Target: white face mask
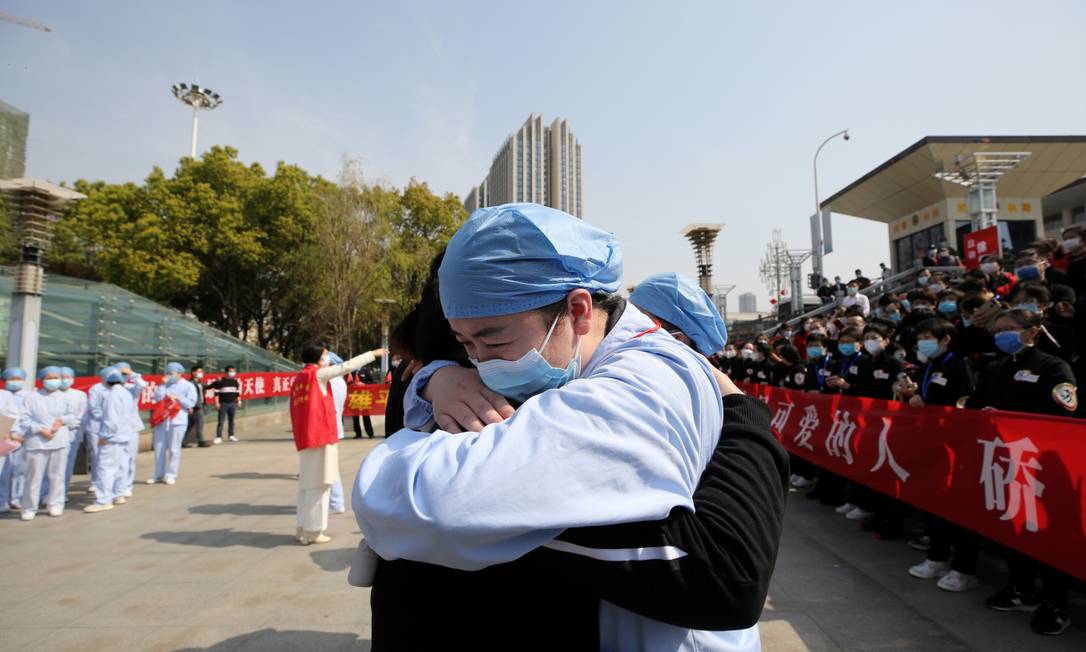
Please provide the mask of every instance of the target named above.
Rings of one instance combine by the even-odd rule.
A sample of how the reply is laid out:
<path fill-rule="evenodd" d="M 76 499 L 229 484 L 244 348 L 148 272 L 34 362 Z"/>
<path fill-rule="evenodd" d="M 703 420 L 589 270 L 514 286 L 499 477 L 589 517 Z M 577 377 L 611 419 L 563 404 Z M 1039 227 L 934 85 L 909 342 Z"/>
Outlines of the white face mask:
<path fill-rule="evenodd" d="M 234 378 L 236 375 L 236 371 L 230 371 L 225 375 L 230 378 Z"/>
<path fill-rule="evenodd" d="M 193 375 L 194 378 L 198 380 L 203 378 L 205 373 L 201 372 L 195 372 Z"/>
<path fill-rule="evenodd" d="M 741 353 L 743 359 L 748 360 L 752 360 L 754 357 L 754 351 L 749 349 L 744 349 Z"/>
<path fill-rule="evenodd" d="M 849 296 L 853 296 L 857 294 L 858 290 L 858 288 L 853 286 L 848 286 L 846 290 Z"/>
<path fill-rule="evenodd" d="M 1081 238 L 1075 237 L 1077 238 L 1069 238 L 1062 241 L 1061 245 L 1064 252 L 1069 253 L 1076 250 L 1081 246 L 1082 242 Z"/>
<path fill-rule="evenodd" d="M 884 345 L 879 339 L 868 339 L 864 341 L 864 349 L 871 355 L 879 355 L 884 349 Z"/>
<path fill-rule="evenodd" d="M 925 286 L 930 282 L 931 278 L 930 276 L 921 276 L 917 278 L 918 285 Z"/>
<path fill-rule="evenodd" d="M 723 354 L 725 358 L 730 359 L 731 359 L 735 358 L 737 354 L 735 350 L 726 350 Z"/>
<path fill-rule="evenodd" d="M 998 264 L 991 262 L 987 262 L 980 265 L 981 270 L 986 274 L 992 275 L 998 273 Z"/>

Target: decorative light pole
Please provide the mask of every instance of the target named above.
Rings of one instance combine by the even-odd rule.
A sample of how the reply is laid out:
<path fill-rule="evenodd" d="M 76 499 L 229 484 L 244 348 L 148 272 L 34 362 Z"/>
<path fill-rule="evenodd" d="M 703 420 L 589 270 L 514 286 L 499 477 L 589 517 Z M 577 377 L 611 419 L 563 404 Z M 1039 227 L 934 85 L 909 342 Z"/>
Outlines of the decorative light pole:
<path fill-rule="evenodd" d="M 714 243 L 719 233 L 725 225 L 721 224 L 690 224 L 682 229 L 682 234 L 692 245 L 695 255 L 695 261 L 698 272 L 698 281 L 700 286 L 709 296 L 713 296 L 712 273 Z"/>
<path fill-rule="evenodd" d="M 193 109 L 192 120 L 191 147 L 190 157 L 195 159 L 196 155 L 198 125 L 198 110 L 212 111 L 223 103 L 221 96 L 210 89 L 204 88 L 196 84 L 179 83 L 172 86 L 172 93 L 180 101 Z"/>
<path fill-rule="evenodd" d="M 20 255 L 13 288 L 7 359 L 6 365 L 22 367 L 31 379 L 35 377 L 38 351 L 44 272 L 44 257 L 52 236 L 52 224 L 70 202 L 86 198 L 80 193 L 39 179 L 0 179 L 0 191 L 13 215 L 20 247 Z"/>
<path fill-rule="evenodd" d="M 389 370 L 390 356 L 387 352 L 389 347 L 390 315 L 390 306 L 396 302 L 391 299 L 383 298 L 385 299 L 377 299 L 376 303 L 381 304 L 383 308 L 382 319 L 382 335 L 381 348 L 385 349 L 386 353 L 381 359 L 381 382 L 383 383 Z"/>
<path fill-rule="evenodd" d="M 813 272 L 817 282 L 821 284 L 823 273 L 822 261 L 824 244 L 823 237 L 827 225 L 822 223 L 818 183 L 818 176 L 817 165 L 818 157 L 824 146 L 834 139 L 840 136 L 846 141 L 850 140 L 849 129 L 844 129 L 826 138 L 816 150 L 813 160 L 813 168 L 815 199 L 815 211 L 811 218 L 811 231 L 812 235 L 811 252 Z"/>

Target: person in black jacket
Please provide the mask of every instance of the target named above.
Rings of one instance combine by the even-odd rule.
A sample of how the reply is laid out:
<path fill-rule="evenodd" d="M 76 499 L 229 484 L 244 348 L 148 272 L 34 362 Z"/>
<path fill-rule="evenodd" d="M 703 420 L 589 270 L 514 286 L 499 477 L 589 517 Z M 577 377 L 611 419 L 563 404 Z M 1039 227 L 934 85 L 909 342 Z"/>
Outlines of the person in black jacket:
<path fill-rule="evenodd" d="M 212 443 L 205 441 L 203 435 L 205 398 L 206 388 L 203 383 L 204 371 L 202 365 L 194 365 L 191 370 L 191 381 L 196 390 L 197 400 L 189 415 L 188 424 L 183 441 L 182 447 L 193 447 L 191 439 L 195 434 L 195 440 L 199 447 L 210 447 Z"/>
<path fill-rule="evenodd" d="M 222 444 L 223 425 L 224 421 L 228 421 L 228 434 L 230 442 L 238 442 L 235 432 L 235 421 L 237 409 L 241 402 L 241 386 L 236 377 L 237 373 L 235 366 L 229 365 L 224 368 L 225 376 L 213 382 L 208 388 L 215 391 L 214 401 L 218 412 L 216 435 L 213 444 Z"/>
<path fill-rule="evenodd" d="M 965 406 L 976 409 L 991 408 L 1002 410 L 1071 417 L 1078 407 L 1076 380 L 1068 364 L 1060 359 L 1040 351 L 1036 345 L 1040 327 L 1038 316 L 1026 310 L 1012 310 L 999 315 L 994 324 L 996 345 L 1005 355 L 980 376 L 975 393 L 966 401 Z M 1001 611 L 1036 610 L 1031 622 L 1032 629 L 1041 634 L 1058 635 L 1070 626 L 1067 597 L 1070 580 L 1067 575 L 1019 553 L 1011 553 L 1008 558 L 1010 585 L 985 601 L 990 608 Z M 1033 592 L 1038 572 L 1043 580 L 1040 593 Z"/>

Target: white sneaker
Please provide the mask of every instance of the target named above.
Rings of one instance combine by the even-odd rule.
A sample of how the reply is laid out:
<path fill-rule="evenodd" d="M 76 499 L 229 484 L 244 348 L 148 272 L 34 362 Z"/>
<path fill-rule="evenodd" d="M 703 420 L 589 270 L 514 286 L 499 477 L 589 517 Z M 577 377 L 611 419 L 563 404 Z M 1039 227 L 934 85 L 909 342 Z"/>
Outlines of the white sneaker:
<path fill-rule="evenodd" d="M 859 507 L 855 507 L 845 514 L 846 519 L 851 520 L 862 520 L 870 517 L 874 515 L 874 512 L 869 512 Z"/>
<path fill-rule="evenodd" d="M 336 509 L 330 509 L 330 513 L 334 515 L 344 514 L 346 512 L 346 508 L 338 508 Z"/>
<path fill-rule="evenodd" d="M 950 570 L 950 566 L 948 562 L 935 561 L 928 559 L 921 563 L 913 566 L 908 569 L 908 573 L 912 576 L 921 579 L 933 579 L 945 576 Z"/>
<path fill-rule="evenodd" d="M 937 584 L 938 588 L 952 592 L 964 592 L 979 586 L 979 580 L 973 575 L 964 574 L 952 570 L 941 578 Z"/>
<path fill-rule="evenodd" d="M 133 496 L 133 492 L 130 490 L 121 495 L 126 498 L 130 498 Z"/>
<path fill-rule="evenodd" d="M 158 480 L 154 478 L 150 478 L 145 481 L 145 484 L 150 485 L 157 484 Z"/>
<path fill-rule="evenodd" d="M 172 485 L 176 484 L 176 480 L 172 478 L 165 478 L 163 482 L 167 485 Z"/>
<path fill-rule="evenodd" d="M 217 437 L 213 440 L 213 444 L 216 445 L 218 445 L 222 443 L 222 441 L 223 441 L 221 437 Z"/>
<path fill-rule="evenodd" d="M 96 513 L 113 509 L 114 507 L 112 503 L 106 504 L 100 504 L 96 503 L 91 505 L 86 506 L 83 510 L 86 513 Z"/>
<path fill-rule="evenodd" d="M 54 517 L 58 517 L 62 515 L 64 511 L 62 507 L 52 507 L 54 508 L 49 508 L 48 512 L 49 516 Z"/>
<path fill-rule="evenodd" d="M 93 484 L 85 491 L 89 494 L 96 494 L 97 491 L 95 486 Z"/>
<path fill-rule="evenodd" d="M 127 499 L 123 496 L 118 496 L 113 500 L 113 504 L 116 505 L 122 505 L 126 503 Z"/>
<path fill-rule="evenodd" d="M 841 505 L 834 509 L 836 513 L 844 515 L 853 510 L 856 506 L 848 502 Z"/>
<path fill-rule="evenodd" d="M 237 442 L 240 440 L 235 436 L 229 436 L 228 438 L 230 442 Z"/>
<path fill-rule="evenodd" d="M 815 485 L 817 481 L 809 479 L 799 476 L 792 484 L 793 487 L 800 489 L 809 487 Z"/>
<path fill-rule="evenodd" d="M 25 521 L 30 521 L 34 519 L 36 515 L 36 512 L 28 510 L 23 510 L 20 515 L 20 520 Z"/>

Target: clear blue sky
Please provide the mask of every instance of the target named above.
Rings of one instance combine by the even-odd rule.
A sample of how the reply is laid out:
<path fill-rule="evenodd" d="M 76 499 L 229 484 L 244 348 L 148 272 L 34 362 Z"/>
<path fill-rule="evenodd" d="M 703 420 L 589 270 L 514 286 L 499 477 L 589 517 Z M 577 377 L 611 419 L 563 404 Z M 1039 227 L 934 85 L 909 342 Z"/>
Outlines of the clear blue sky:
<path fill-rule="evenodd" d="M 824 198 L 927 134 L 1086 134 L 1086 87 L 1084 83 L 1086 4 L 1079 2 L 943 2 L 547 2 L 543 3 L 471 2 L 0 2 L 0 11 L 44 22 L 55 30 L 48 34 L 0 22 L 0 98 L 32 114 L 27 173 L 55 180 L 141 180 L 156 163 L 170 172 L 188 151 L 189 115 L 168 91 L 172 82 L 196 81 L 223 93 L 225 105 L 201 121 L 200 148 L 223 143 L 238 147 L 243 159 L 268 165 L 283 159 L 334 179 L 344 156 L 361 159 L 368 178 L 400 185 L 412 176 L 462 196 L 483 177 L 500 143 L 533 112 L 568 118 L 585 149 L 585 219 L 618 235 L 625 251 L 627 286 L 659 270 L 695 274 L 692 255 L 678 231 L 688 222 L 725 222 L 715 258 L 717 283 L 737 283 L 739 292 L 754 291 L 763 310 L 769 297 L 756 272 L 772 229 L 781 228 L 791 247 L 809 246 L 807 218 L 813 207 L 811 156 L 822 138 L 847 126 L 854 139 L 828 145 L 819 161 Z M 889 256 L 884 225 L 835 216 L 836 252 L 826 259 L 827 273 L 849 276 L 857 266 L 872 275 Z"/>

